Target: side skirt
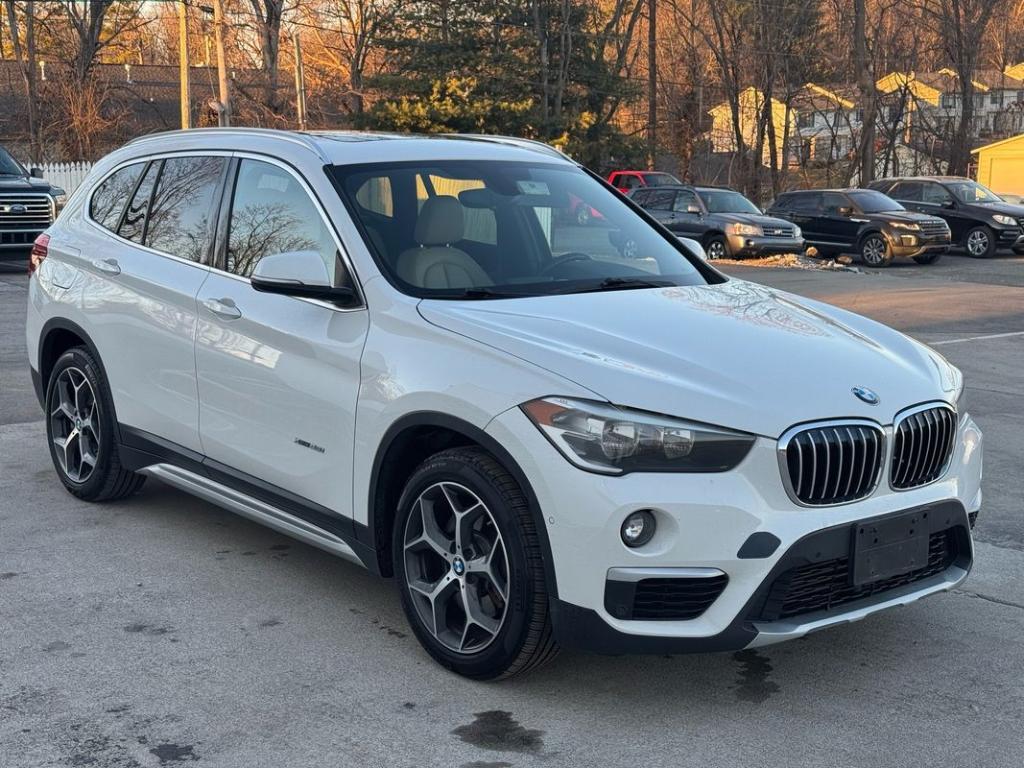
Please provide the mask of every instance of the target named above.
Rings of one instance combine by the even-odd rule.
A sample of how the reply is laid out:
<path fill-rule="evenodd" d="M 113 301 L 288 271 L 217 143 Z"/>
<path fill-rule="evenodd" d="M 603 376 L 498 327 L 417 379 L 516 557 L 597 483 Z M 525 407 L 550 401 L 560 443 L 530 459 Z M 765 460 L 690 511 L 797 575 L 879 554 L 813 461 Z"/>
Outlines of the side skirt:
<path fill-rule="evenodd" d="M 228 510 L 362 566 L 362 561 L 352 548 L 340 538 L 286 512 L 198 474 L 172 465 L 160 463 L 144 468 L 139 473 L 153 477 Z"/>

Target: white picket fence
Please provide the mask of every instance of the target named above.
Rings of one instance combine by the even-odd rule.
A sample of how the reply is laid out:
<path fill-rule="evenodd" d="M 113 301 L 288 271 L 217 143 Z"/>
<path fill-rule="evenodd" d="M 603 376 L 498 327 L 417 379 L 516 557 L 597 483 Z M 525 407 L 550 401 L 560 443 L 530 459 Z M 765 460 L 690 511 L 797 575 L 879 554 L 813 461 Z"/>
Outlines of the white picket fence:
<path fill-rule="evenodd" d="M 71 162 L 67 163 L 49 163 L 40 165 L 45 180 L 63 189 L 70 195 L 83 181 L 92 167 L 92 163 L 84 162 Z"/>

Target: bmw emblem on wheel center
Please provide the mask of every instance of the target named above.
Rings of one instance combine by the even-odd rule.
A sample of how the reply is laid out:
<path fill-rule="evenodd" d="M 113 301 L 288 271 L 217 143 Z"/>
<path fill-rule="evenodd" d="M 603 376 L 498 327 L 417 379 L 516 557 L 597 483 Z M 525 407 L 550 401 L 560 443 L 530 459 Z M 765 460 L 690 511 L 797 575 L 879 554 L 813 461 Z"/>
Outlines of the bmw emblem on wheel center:
<path fill-rule="evenodd" d="M 456 557 L 452 564 L 452 570 L 457 576 L 461 576 L 465 571 L 465 564 L 461 557 Z"/>
<path fill-rule="evenodd" d="M 860 400 L 870 405 L 877 405 L 880 401 L 879 396 L 873 391 L 865 387 L 854 386 L 851 391 Z"/>

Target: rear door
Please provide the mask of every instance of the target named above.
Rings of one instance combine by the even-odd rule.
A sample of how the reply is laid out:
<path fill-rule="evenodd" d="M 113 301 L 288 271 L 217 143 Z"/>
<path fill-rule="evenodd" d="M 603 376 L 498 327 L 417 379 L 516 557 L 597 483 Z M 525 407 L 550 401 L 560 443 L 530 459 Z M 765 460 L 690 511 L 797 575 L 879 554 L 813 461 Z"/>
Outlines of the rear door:
<path fill-rule="evenodd" d="M 195 355 L 199 381 L 201 438 L 210 468 L 243 482 L 252 492 L 343 536 L 351 527 L 353 440 L 361 352 L 368 327 L 366 306 L 342 307 L 320 301 L 256 292 L 248 279 L 261 259 L 271 254 L 310 249 L 320 253 L 336 285 L 356 285 L 338 238 L 308 183 L 293 168 L 273 160 L 247 156 L 237 158 L 232 167 L 233 193 L 225 197 L 217 263 L 198 295 L 199 320 Z M 390 196 L 390 186 L 380 185 L 379 194 Z M 379 207 L 393 211 L 390 199 Z"/>
<path fill-rule="evenodd" d="M 807 241 L 816 244 L 821 244 L 825 236 L 821 223 L 821 192 L 801 192 L 793 194 L 790 198 L 786 209 L 782 212 L 786 218 L 800 226 Z"/>
<path fill-rule="evenodd" d="M 676 231 L 676 213 L 674 209 L 675 190 L 668 189 L 646 188 L 643 194 L 643 207 L 647 210 L 664 225 L 671 230 Z"/>
<path fill-rule="evenodd" d="M 216 206 L 228 157 L 205 155 L 129 163 L 109 176 L 93 193 L 87 214 L 91 223 L 79 248 L 84 282 L 82 289 L 82 311 L 102 359 L 110 383 L 117 417 L 122 426 L 122 440 L 141 446 L 151 444 L 153 440 L 197 452 L 201 451 L 198 427 L 198 401 L 194 348 L 197 320 L 196 294 L 207 276 Z"/>

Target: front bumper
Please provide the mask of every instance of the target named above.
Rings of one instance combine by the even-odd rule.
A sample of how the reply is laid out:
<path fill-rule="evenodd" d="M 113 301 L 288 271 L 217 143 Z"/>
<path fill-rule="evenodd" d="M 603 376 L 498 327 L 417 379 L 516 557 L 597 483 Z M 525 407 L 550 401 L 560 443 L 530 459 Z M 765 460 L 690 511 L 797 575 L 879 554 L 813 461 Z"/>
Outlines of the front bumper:
<path fill-rule="evenodd" d="M 727 238 L 730 253 L 735 257 L 750 257 L 796 253 L 804 253 L 807 244 L 803 238 L 785 238 L 758 236 L 746 236 L 730 234 Z"/>
<path fill-rule="evenodd" d="M 996 240 L 996 248 L 1003 249 L 1024 250 L 1024 231 L 1019 227 L 1008 227 L 995 230 Z"/>
<path fill-rule="evenodd" d="M 817 508 L 796 507 L 783 489 L 774 440 L 760 438 L 740 467 L 722 474 L 636 474 L 614 477 L 586 473 L 571 466 L 516 408 L 497 417 L 486 429 L 509 450 L 530 481 L 545 519 L 558 589 L 551 606 L 557 639 L 565 646 L 605 653 L 657 653 L 740 649 L 794 638 L 826 627 L 853 621 L 884 609 L 952 588 L 967 576 L 974 554 L 967 515 L 981 506 L 981 433 L 969 417 L 960 420 L 956 447 L 945 475 L 935 483 L 909 491 L 895 492 L 883 481 L 871 496 L 851 504 Z M 852 600 L 827 610 L 786 616 L 764 613 L 775 579 L 795 567 L 848 554 L 851 524 L 916 508 L 942 509 L 957 540 L 956 556 L 942 569 L 916 581 Z M 638 568 L 718 570 L 729 577 L 723 589 L 701 614 L 685 621 L 618 618 L 615 601 L 607 601 L 610 570 Z M 618 532 L 625 515 L 640 508 L 655 509 L 659 533 L 644 547 L 634 551 L 622 545 Z M 774 545 L 742 551 L 753 535 L 774 537 Z"/>
<path fill-rule="evenodd" d="M 889 241 L 894 258 L 911 258 L 931 253 L 948 253 L 952 244 L 949 236 L 942 238 L 927 238 L 908 232 L 887 232 L 886 236 Z"/>

